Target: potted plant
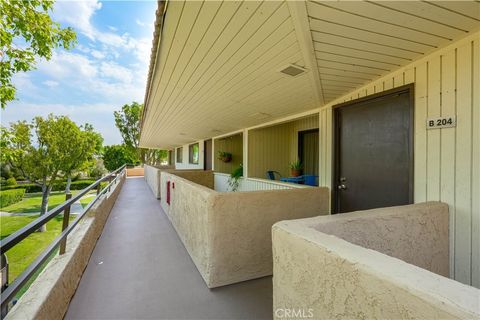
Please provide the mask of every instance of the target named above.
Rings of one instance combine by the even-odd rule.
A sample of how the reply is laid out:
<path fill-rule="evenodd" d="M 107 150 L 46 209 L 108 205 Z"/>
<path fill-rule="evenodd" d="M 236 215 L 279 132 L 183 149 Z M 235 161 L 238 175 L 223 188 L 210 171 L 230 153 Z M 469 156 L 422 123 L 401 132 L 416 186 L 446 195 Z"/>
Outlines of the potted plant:
<path fill-rule="evenodd" d="M 291 163 L 290 162 L 291 176 L 296 177 L 300 176 L 302 173 L 303 166 L 300 160 L 297 160 Z"/>
<path fill-rule="evenodd" d="M 228 181 L 228 183 L 230 187 L 233 192 L 237 191 L 239 186 L 240 180 L 239 182 L 240 179 L 243 175 L 243 166 L 241 163 L 237 168 L 233 170 Z"/>
<path fill-rule="evenodd" d="M 218 159 L 226 163 L 231 161 L 232 158 L 232 154 L 228 152 L 220 151 L 218 153 Z"/>

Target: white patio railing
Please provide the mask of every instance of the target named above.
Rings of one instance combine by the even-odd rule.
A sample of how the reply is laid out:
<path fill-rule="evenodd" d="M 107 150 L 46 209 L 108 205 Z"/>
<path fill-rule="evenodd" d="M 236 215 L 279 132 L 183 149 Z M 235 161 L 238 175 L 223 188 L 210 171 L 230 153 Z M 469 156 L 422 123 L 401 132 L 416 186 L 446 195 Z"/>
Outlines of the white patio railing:
<path fill-rule="evenodd" d="M 238 191 L 250 191 L 273 190 L 286 189 L 305 188 L 309 188 L 310 186 L 303 185 L 291 183 L 286 183 L 273 180 L 262 179 L 258 178 L 240 178 L 239 184 Z M 231 191 L 228 181 L 230 176 L 229 174 L 214 172 L 214 182 L 215 190 L 219 192 L 226 192 Z"/>

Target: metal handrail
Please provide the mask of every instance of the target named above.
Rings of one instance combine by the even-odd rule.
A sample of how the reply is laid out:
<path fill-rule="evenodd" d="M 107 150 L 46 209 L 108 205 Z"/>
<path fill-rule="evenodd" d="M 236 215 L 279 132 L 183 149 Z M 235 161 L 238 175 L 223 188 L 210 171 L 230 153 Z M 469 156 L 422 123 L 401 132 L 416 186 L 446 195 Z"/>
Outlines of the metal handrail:
<path fill-rule="evenodd" d="M 1 278 L 1 282 L 0 291 L 2 292 L 8 287 L 9 267 L 8 263 L 8 259 L 6 255 L 1 255 L 0 258 L 1 262 L 0 264 Z M 0 316 L 2 319 L 6 316 L 7 312 L 8 311 L 6 306 L 0 308 Z"/>
<path fill-rule="evenodd" d="M 32 233 L 36 231 L 43 225 L 65 210 L 69 210 L 70 206 L 91 190 L 98 186 L 97 195 L 83 210 L 72 223 L 68 225 L 38 257 L 1 293 L 1 308 L 5 308 L 15 295 L 42 266 L 61 243 L 65 241 L 68 235 L 88 212 L 103 194 L 110 190 L 111 186 L 116 183 L 120 173 L 123 174 L 127 164 L 124 165 L 106 176 L 99 179 L 76 195 L 33 221 L 26 226 L 0 241 L 0 254 L 3 254 L 13 247 Z M 100 191 L 100 183 L 107 180 L 111 180 L 109 184 L 104 189 Z M 113 175 L 116 177 L 112 180 Z"/>

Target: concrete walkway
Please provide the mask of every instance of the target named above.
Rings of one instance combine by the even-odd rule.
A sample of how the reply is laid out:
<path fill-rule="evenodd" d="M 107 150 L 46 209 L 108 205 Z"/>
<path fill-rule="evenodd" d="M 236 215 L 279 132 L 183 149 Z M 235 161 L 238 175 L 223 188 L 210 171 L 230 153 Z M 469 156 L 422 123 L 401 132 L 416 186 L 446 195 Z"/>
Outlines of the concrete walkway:
<path fill-rule="evenodd" d="M 95 249 L 65 318 L 70 319 L 272 319 L 272 292 L 271 277 L 254 280 L 214 289 L 208 289 L 168 219 L 142 177 L 128 178 L 117 200 Z"/>

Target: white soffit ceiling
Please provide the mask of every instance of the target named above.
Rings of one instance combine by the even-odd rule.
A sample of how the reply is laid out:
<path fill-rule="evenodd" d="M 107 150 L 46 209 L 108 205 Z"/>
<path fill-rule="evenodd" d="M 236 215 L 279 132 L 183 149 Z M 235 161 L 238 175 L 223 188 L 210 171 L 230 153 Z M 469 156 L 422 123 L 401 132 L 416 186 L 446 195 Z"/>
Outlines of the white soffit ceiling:
<path fill-rule="evenodd" d="M 141 145 L 145 147 L 170 148 L 193 141 L 233 131 L 318 107 L 371 81 L 395 70 L 480 28 L 480 4 L 476 2 L 417 2 L 407 1 L 357 2 L 309 1 L 300 4 L 300 10 L 292 10 L 291 3 L 272 1 L 219 2 L 169 1 L 167 6 L 159 47 L 146 103 L 146 109 L 141 136 Z M 304 67 L 306 72 L 294 77 L 278 72 L 290 65 Z M 306 39 L 297 39 L 304 34 Z M 257 117 L 259 113 L 268 117 Z"/>
<path fill-rule="evenodd" d="M 446 45 L 459 38 L 466 36 L 469 32 L 478 30 L 480 26 L 480 3 L 473 1 L 437 1 L 433 2 L 419 1 L 347 1 L 343 2 L 323 1 L 307 1 L 307 8 L 312 39 L 324 96 L 326 102 L 333 100 L 359 86 L 391 72 Z"/>
<path fill-rule="evenodd" d="M 307 73 L 294 77 L 290 77 L 279 72 L 282 67 L 291 64 L 305 66 L 290 15 L 287 3 L 278 1 L 222 2 L 180 2 L 168 2 L 160 47 L 153 76 L 141 138 L 141 145 L 149 147 L 169 147 L 254 125 L 273 119 L 317 107 L 312 94 L 312 87 Z M 259 113 L 271 115 L 269 119 L 260 119 L 253 115 Z M 180 131 L 187 135 L 180 136 Z"/>

